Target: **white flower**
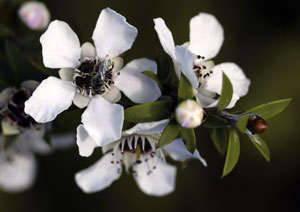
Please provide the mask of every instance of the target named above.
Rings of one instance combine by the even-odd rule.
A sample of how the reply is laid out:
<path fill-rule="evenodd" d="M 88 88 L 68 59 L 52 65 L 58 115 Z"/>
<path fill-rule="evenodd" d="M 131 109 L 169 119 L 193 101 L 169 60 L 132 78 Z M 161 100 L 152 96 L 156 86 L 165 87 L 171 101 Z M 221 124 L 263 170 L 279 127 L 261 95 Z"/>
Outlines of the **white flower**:
<path fill-rule="evenodd" d="M 123 107 L 114 103 L 118 101 L 121 97 L 120 90 L 135 103 L 142 103 L 154 101 L 161 95 L 160 89 L 152 79 L 141 73 L 147 70 L 156 73 L 157 67 L 155 62 L 144 58 L 132 61 L 123 68 L 123 59 L 117 56 L 130 49 L 137 35 L 137 29 L 133 26 L 127 23 L 125 18 L 111 9 L 107 8 L 101 12 L 92 37 L 95 44 L 96 48 L 90 43 L 84 43 L 81 48 L 79 39 L 67 23 L 60 21 L 55 21 L 51 22 L 46 32 L 41 36 L 40 41 L 42 45 L 43 61 L 45 66 L 49 68 L 62 68 L 59 72 L 61 79 L 50 77 L 42 82 L 40 86 L 36 89 L 32 96 L 25 104 L 25 112 L 33 117 L 37 122 L 44 123 L 54 120 L 57 115 L 70 107 L 72 102 L 81 109 L 88 106 L 82 117 L 82 122 L 90 134 L 96 137 L 99 144 L 105 145 L 104 141 L 116 140 L 120 138 L 124 116 Z"/>
<path fill-rule="evenodd" d="M 104 155 L 98 162 L 89 168 L 81 171 L 75 175 L 75 179 L 78 186 L 86 193 L 91 193 L 99 191 L 108 187 L 121 176 L 122 170 L 122 165 L 124 165 L 127 172 L 131 173 L 142 191 L 149 195 L 161 196 L 166 195 L 173 191 L 175 186 L 176 171 L 176 167 L 167 164 L 165 158 L 167 154 L 173 159 L 179 161 L 183 161 L 194 158 L 199 159 L 206 167 L 206 163 L 197 150 L 192 154 L 186 150 L 182 139 L 177 139 L 163 148 L 157 148 L 157 144 L 161 133 L 169 120 L 162 120 L 164 121 L 138 124 L 132 128 L 123 132 L 121 138 L 113 143 L 107 145 L 102 148 Z M 83 126 L 79 126 L 77 144 L 79 148 L 80 155 L 84 156 L 88 156 L 92 154 L 94 148 L 98 146 L 91 136 L 90 137 Z"/>
<path fill-rule="evenodd" d="M 181 103 L 180 103 L 176 109 L 176 118 L 178 122 L 182 127 L 187 128 L 195 128 L 201 125 L 204 115 L 204 111 L 201 105 L 195 101 L 189 99 L 185 101 Z"/>
<path fill-rule="evenodd" d="M 44 3 L 40 2 L 33 1 L 30 1 L 23 3 L 18 11 L 18 14 L 20 18 L 24 23 L 26 26 L 33 30 L 42 30 L 46 28 L 50 21 L 50 15 L 49 11 Z"/>
<path fill-rule="evenodd" d="M 170 55 L 174 63 L 174 67 L 178 77 L 180 77 L 181 72 L 188 78 L 194 89 L 197 101 L 204 107 L 215 107 L 218 103 L 218 97 L 221 92 L 223 71 L 228 76 L 233 86 L 233 97 L 231 102 L 227 108 L 232 108 L 239 98 L 247 94 L 250 83 L 239 66 L 233 63 L 222 63 L 215 66 L 213 61 L 211 59 L 216 56 L 220 49 L 224 40 L 223 29 L 219 22 L 213 15 L 205 13 L 200 13 L 200 14 L 192 18 L 190 22 L 190 41 L 180 46 L 175 46 L 172 34 L 161 17 L 154 19 L 155 29 L 157 33 L 164 51 Z"/>

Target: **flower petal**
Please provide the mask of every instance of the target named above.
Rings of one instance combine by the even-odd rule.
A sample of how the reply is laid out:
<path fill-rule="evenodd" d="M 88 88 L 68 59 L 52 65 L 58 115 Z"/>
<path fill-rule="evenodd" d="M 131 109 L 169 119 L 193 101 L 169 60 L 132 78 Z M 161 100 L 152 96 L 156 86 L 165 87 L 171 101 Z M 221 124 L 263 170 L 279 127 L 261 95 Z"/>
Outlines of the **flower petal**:
<path fill-rule="evenodd" d="M 126 96 L 136 103 L 142 103 L 151 102 L 157 100 L 161 95 L 160 89 L 155 81 L 141 72 L 148 70 L 156 73 L 157 67 L 155 62 L 144 58 L 141 59 L 133 60 L 121 70 L 115 80 L 115 86 L 119 88 Z"/>
<path fill-rule="evenodd" d="M 11 192 L 21 192 L 29 188 L 33 185 L 35 179 L 37 166 L 36 161 L 33 155 L 27 154 L 26 155 L 21 153 L 8 151 L 7 154 L 3 152 L 0 152 L 0 188 L 6 191 Z"/>
<path fill-rule="evenodd" d="M 94 140 L 89 136 L 83 125 L 79 125 L 77 128 L 77 143 L 79 150 L 79 152 L 80 156 L 87 157 L 88 157 L 93 153 L 94 149 L 94 148 L 98 146 Z"/>
<path fill-rule="evenodd" d="M 222 45 L 224 38 L 224 34 L 223 29 L 221 25 L 218 21 L 213 15 L 205 13 L 200 13 L 200 14 L 192 18 L 190 22 L 190 43 L 189 48 L 194 54 L 203 56 L 207 59 L 211 59 L 217 55 Z"/>
<path fill-rule="evenodd" d="M 138 32 L 136 28 L 128 23 L 126 20 L 126 18 L 109 8 L 107 8 L 102 10 L 93 33 L 93 39 L 96 47 L 97 55 L 102 59 L 106 57 L 107 55 L 111 58 L 118 56 L 124 52 L 131 48 L 132 45 L 136 38 Z"/>
<path fill-rule="evenodd" d="M 34 80 L 29 80 L 22 82 L 20 86 L 20 87 L 24 88 L 29 91 L 32 92 L 37 88 L 40 83 Z"/>
<path fill-rule="evenodd" d="M 124 135 L 140 134 L 145 135 L 150 135 L 157 134 L 161 133 L 169 122 L 168 118 L 167 120 L 160 120 L 162 121 L 144 123 L 137 124 L 133 127 L 123 132 Z"/>
<path fill-rule="evenodd" d="M 199 82 L 194 72 L 193 67 L 194 56 L 186 47 L 182 45 L 183 46 L 176 46 L 175 50 L 176 54 L 177 60 L 180 64 L 181 71 L 188 79 L 193 87 L 193 88 L 197 88 L 199 83 Z"/>
<path fill-rule="evenodd" d="M 73 100 L 73 104 L 77 106 L 77 107 L 82 109 L 83 108 L 84 108 L 89 104 L 90 98 L 86 96 L 84 96 L 78 93 L 76 93 Z"/>
<path fill-rule="evenodd" d="M 119 89 L 117 87 L 113 86 L 112 86 L 109 91 L 108 91 L 103 95 L 103 99 L 104 98 L 108 101 L 112 103 L 118 102 L 121 98 L 121 93 Z"/>
<path fill-rule="evenodd" d="M 155 25 L 154 27 L 156 31 L 159 38 L 161 44 L 165 52 L 174 60 L 176 60 L 175 49 L 175 45 L 172 33 L 167 26 L 162 18 L 156 18 L 153 20 Z"/>
<path fill-rule="evenodd" d="M 62 80 L 69 81 L 73 81 L 73 79 L 74 69 L 72 68 L 63 68 L 59 70 L 59 75 Z"/>
<path fill-rule="evenodd" d="M 124 119 L 124 111 L 123 107 L 117 104 L 113 104 L 109 102 L 99 95 L 93 97 L 85 111 L 82 116 L 82 122 L 85 128 L 88 133 L 96 142 L 99 146 L 103 146 L 117 140 L 121 137 L 121 133 Z"/>
<path fill-rule="evenodd" d="M 87 169 L 81 171 L 76 174 L 75 177 L 76 184 L 86 193 L 91 193 L 99 191 L 104 189 L 110 186 L 115 180 L 119 179 L 122 169 L 121 171 L 121 166 L 116 164 L 117 163 L 111 163 L 111 161 L 114 161 L 112 154 L 106 154 L 96 163 L 92 166 Z"/>
<path fill-rule="evenodd" d="M 42 47 L 43 61 L 45 66 L 49 68 L 73 68 L 77 67 L 80 63 L 79 62 L 81 51 L 80 44 L 79 40 L 77 36 L 67 23 L 60 21 L 56 20 L 51 22 L 48 28 L 45 33 L 41 36 L 40 40 Z"/>
<path fill-rule="evenodd" d="M 164 162 L 160 160 L 156 161 L 152 161 L 154 162 L 150 164 L 155 164 L 155 169 L 149 170 L 149 164 L 145 162 L 138 164 L 136 164 L 133 168 L 136 173 L 134 177 L 138 185 L 143 192 L 149 195 L 159 196 L 163 196 L 168 194 L 174 191 L 175 186 L 176 174 L 176 167 L 174 166 L 169 165 Z M 155 160 L 154 158 L 152 159 L 147 159 L 150 160 Z M 142 157 L 140 159 L 144 161 Z"/>
<path fill-rule="evenodd" d="M 72 84 L 72 82 L 64 81 L 54 77 L 48 77 L 47 79 L 42 81 L 41 83 L 33 93 L 31 97 L 25 102 L 25 113 L 26 113 L 33 117 L 36 121 L 40 123 L 44 123 L 49 122 L 55 119 L 57 115 L 70 107 L 75 94 L 75 88 Z"/>
<path fill-rule="evenodd" d="M 96 55 L 96 50 L 92 43 L 88 42 L 85 42 L 81 47 L 81 59 L 83 60 L 87 58 L 94 58 Z"/>
<path fill-rule="evenodd" d="M 203 164 L 205 166 L 207 166 L 206 160 L 202 158 L 199 153 L 198 150 L 195 150 L 194 154 L 190 153 L 186 148 L 184 144 L 182 139 L 176 139 L 172 142 L 163 148 L 167 151 L 171 158 L 177 161 L 181 161 L 182 162 L 191 159 L 196 159 L 200 160 Z"/>

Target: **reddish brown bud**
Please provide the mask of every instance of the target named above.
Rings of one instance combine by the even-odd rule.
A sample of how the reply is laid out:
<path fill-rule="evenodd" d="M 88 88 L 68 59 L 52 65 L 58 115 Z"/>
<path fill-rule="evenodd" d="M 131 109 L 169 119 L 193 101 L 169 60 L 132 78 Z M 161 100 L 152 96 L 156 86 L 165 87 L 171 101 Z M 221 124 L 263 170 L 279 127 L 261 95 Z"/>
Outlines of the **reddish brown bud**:
<path fill-rule="evenodd" d="M 251 133 L 256 134 L 260 134 L 262 133 L 269 128 L 269 126 L 266 121 L 262 118 L 256 115 L 252 115 L 254 116 L 250 116 L 248 120 L 247 127 L 251 132 Z"/>

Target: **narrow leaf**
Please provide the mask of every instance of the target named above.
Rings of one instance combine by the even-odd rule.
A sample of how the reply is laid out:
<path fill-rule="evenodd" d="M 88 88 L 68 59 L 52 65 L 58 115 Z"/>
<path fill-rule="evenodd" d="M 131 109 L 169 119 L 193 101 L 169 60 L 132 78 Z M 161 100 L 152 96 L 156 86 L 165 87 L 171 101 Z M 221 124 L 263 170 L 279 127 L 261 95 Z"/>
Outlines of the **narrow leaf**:
<path fill-rule="evenodd" d="M 239 137 L 235 129 L 231 128 L 229 130 L 229 134 L 227 151 L 224 168 L 223 171 L 222 177 L 224 177 L 230 173 L 233 169 L 237 163 L 239 158 L 240 152 L 240 146 Z"/>
<path fill-rule="evenodd" d="M 266 120 L 271 118 L 277 115 L 281 112 L 288 106 L 292 99 L 281 99 L 283 100 L 279 100 L 275 101 L 260 105 L 249 110 L 244 113 L 252 113 L 257 115 Z"/>
<path fill-rule="evenodd" d="M 223 71 L 223 78 L 222 85 L 221 96 L 219 98 L 218 110 L 220 111 L 226 108 L 230 103 L 232 98 L 233 92 L 233 87 L 229 79 L 225 73 Z"/>
<path fill-rule="evenodd" d="M 209 128 L 220 128 L 225 127 L 229 124 L 227 120 L 220 117 L 216 115 L 209 113 L 207 114 L 207 118 L 204 123 L 203 126 Z"/>
<path fill-rule="evenodd" d="M 253 144 L 258 150 L 260 152 L 267 162 L 270 162 L 270 152 L 268 147 L 265 141 L 258 135 L 248 135 L 250 139 Z"/>
<path fill-rule="evenodd" d="M 170 122 L 165 128 L 159 140 L 158 146 L 161 147 L 168 145 L 170 143 L 175 139 L 176 139 L 180 132 L 180 126 L 176 123 L 172 123 Z"/>
<path fill-rule="evenodd" d="M 173 110 L 172 107 L 172 102 L 166 101 L 156 101 L 158 102 L 154 102 L 133 106 L 126 109 L 124 114 L 125 116 L 125 120 L 136 123 L 146 122 L 157 121 L 168 118 L 171 116 Z"/>
<path fill-rule="evenodd" d="M 239 132 L 245 133 L 246 129 L 247 129 L 247 125 L 249 117 L 248 115 L 244 115 L 246 116 L 241 116 L 237 122 L 236 123 L 236 127 L 241 131 Z"/>
<path fill-rule="evenodd" d="M 194 130 L 195 129 L 181 128 L 180 135 L 183 140 L 184 140 L 186 148 L 187 148 L 187 150 L 193 154 L 196 148 L 196 138 Z"/>
<path fill-rule="evenodd" d="M 180 102 L 185 100 L 188 99 L 192 99 L 194 95 L 193 94 L 193 88 L 188 79 L 182 74 L 180 78 L 178 90 L 178 98 Z"/>
<path fill-rule="evenodd" d="M 224 155 L 226 151 L 227 145 L 227 133 L 226 128 L 215 128 L 210 130 L 210 134 L 211 140 L 212 140 L 215 147 L 220 154 Z"/>

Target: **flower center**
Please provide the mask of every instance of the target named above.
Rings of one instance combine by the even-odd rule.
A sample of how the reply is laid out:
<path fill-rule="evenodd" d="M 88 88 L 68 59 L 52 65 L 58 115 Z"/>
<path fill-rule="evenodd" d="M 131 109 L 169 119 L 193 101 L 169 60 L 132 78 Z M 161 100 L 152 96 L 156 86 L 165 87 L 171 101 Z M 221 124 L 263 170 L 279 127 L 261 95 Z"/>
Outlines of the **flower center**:
<path fill-rule="evenodd" d="M 22 89 L 15 92 L 12 97 L 9 101 L 6 107 L 3 111 L 2 114 L 13 122 L 17 124 L 20 128 L 30 128 L 35 125 L 37 125 L 37 123 L 33 118 L 26 114 L 25 115 L 24 109 L 25 105 L 24 104 L 26 100 L 30 97 L 29 93 Z"/>
<path fill-rule="evenodd" d="M 82 62 L 80 66 L 76 69 L 73 79 L 73 83 L 77 86 L 77 91 L 83 95 L 88 96 L 93 96 L 99 94 L 103 94 L 114 84 L 113 79 L 113 69 L 114 65 L 113 61 L 108 58 L 107 57 L 104 61 L 100 61 L 97 57 L 93 59 L 89 59 Z"/>
<path fill-rule="evenodd" d="M 213 75 L 212 67 L 213 69 L 214 65 L 213 61 L 209 61 L 205 60 L 205 57 L 198 55 L 197 55 L 195 60 L 194 61 L 193 68 L 195 73 L 199 80 L 200 85 L 202 84 L 204 80 L 206 80 L 212 73 Z"/>

